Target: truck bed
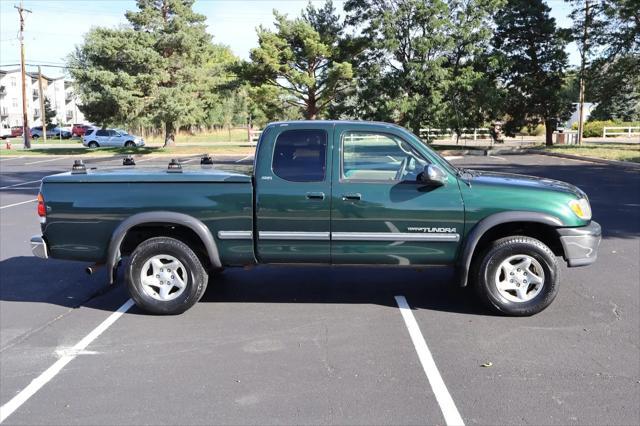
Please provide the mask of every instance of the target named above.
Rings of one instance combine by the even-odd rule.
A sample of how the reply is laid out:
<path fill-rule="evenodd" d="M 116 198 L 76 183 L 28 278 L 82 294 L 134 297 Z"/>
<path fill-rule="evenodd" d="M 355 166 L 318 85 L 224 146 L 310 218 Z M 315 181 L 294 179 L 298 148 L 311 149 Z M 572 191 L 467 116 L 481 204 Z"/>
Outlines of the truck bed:
<path fill-rule="evenodd" d="M 49 242 L 49 249 L 53 257 L 100 262 L 106 258 L 108 243 L 115 228 L 125 219 L 135 214 L 150 211 L 168 211 L 187 214 L 203 222 L 210 230 L 217 242 L 221 257 L 229 265 L 250 263 L 254 260 L 252 240 L 219 240 L 218 231 L 253 230 L 253 190 L 250 176 L 216 169 L 197 166 L 185 166 L 180 173 L 169 173 L 165 168 L 148 168 L 140 167 L 88 170 L 86 174 L 63 173 L 43 178 L 41 191 L 48 207 L 46 222 L 42 226 L 44 238 Z"/>

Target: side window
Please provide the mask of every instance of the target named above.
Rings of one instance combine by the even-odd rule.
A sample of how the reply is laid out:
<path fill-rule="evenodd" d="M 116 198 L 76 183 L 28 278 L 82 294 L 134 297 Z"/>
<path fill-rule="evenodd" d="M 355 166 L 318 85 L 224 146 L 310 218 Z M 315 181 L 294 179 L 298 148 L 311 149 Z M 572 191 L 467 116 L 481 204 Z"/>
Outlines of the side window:
<path fill-rule="evenodd" d="M 117 132 L 114 130 L 109 130 L 109 136 L 118 136 L 118 132 Z"/>
<path fill-rule="evenodd" d="M 419 173 L 423 171 L 427 162 L 410 144 L 398 137 L 389 134 L 369 132 L 345 132 L 342 139 L 342 180 L 403 181 L 416 180 Z"/>
<path fill-rule="evenodd" d="M 92 129 L 87 129 L 85 133 L 85 136 L 88 136 L 92 134 L 94 130 Z"/>
<path fill-rule="evenodd" d="M 95 135 L 96 136 L 100 137 L 101 136 L 109 136 L 109 131 L 107 130 L 101 129 L 97 131 Z"/>
<path fill-rule="evenodd" d="M 275 145 L 273 157 L 272 167 L 274 174 L 283 179 L 294 182 L 316 182 L 325 180 L 326 164 L 327 140 L 327 133 L 323 130 L 308 130 L 291 130 L 282 132 L 277 138 Z"/>

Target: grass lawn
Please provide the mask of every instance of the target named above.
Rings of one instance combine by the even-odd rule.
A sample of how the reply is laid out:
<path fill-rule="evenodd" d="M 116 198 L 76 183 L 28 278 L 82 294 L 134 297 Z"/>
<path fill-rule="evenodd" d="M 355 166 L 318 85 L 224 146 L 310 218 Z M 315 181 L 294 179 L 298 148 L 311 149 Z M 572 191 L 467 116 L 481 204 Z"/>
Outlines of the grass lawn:
<path fill-rule="evenodd" d="M 32 156 L 55 155 L 94 156 L 98 156 L 121 155 L 125 154 L 132 155 L 144 155 L 148 154 L 157 155 L 194 155 L 206 153 L 215 154 L 253 154 L 255 147 L 237 145 L 209 146 L 182 146 L 178 145 L 170 148 L 154 147 L 132 148 L 107 148 L 89 149 L 84 147 L 72 148 L 61 147 L 39 148 L 34 144 L 30 150 L 14 149 L 10 150 L 0 149 L 0 157 L 11 156 Z"/>
<path fill-rule="evenodd" d="M 590 144 L 581 146 L 571 145 L 547 147 L 540 148 L 546 151 L 582 156 L 599 158 L 611 160 L 626 161 L 640 163 L 640 145 L 612 144 Z"/>
<path fill-rule="evenodd" d="M 225 129 L 226 130 L 213 131 L 205 133 L 192 135 L 187 133 L 179 132 L 176 136 L 176 144 L 186 144 L 194 142 L 242 142 L 246 143 L 248 139 L 247 129 L 231 129 L 230 131 Z M 146 143 L 157 144 L 164 144 L 164 135 L 151 135 L 144 137 Z"/>
<path fill-rule="evenodd" d="M 54 144 L 71 144 L 76 143 L 81 144 L 81 139 L 76 137 L 69 139 L 62 139 L 49 137 L 46 141 L 47 145 Z M 21 136 L 17 138 L 10 138 L 6 140 L 1 140 L 3 147 L 6 142 L 10 143 L 15 147 L 21 147 L 23 144 L 23 140 Z M 44 140 L 41 138 L 31 138 L 31 146 L 36 147 L 39 145 L 45 144 Z"/>

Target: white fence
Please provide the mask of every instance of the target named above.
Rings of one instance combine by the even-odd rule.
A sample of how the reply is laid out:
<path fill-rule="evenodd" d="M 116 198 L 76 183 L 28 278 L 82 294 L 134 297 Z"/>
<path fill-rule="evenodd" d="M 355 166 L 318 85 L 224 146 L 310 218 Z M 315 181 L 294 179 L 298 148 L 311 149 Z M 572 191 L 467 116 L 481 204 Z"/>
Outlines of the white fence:
<path fill-rule="evenodd" d="M 444 129 L 434 128 L 421 128 L 419 136 L 423 139 L 429 141 L 436 139 L 445 139 L 450 138 L 451 140 L 455 140 L 457 136 L 455 130 L 448 128 Z M 491 136 L 488 128 L 472 128 L 474 129 L 465 128 L 461 130 L 460 139 L 470 139 L 474 140 L 481 139 L 490 139 Z"/>
<path fill-rule="evenodd" d="M 249 129 L 248 132 L 248 143 L 251 145 L 257 145 L 257 143 L 262 133 L 262 130 L 257 130 Z"/>
<path fill-rule="evenodd" d="M 603 138 L 609 136 L 626 136 L 630 138 L 633 136 L 640 136 L 640 127 L 625 126 L 627 127 L 603 127 Z"/>

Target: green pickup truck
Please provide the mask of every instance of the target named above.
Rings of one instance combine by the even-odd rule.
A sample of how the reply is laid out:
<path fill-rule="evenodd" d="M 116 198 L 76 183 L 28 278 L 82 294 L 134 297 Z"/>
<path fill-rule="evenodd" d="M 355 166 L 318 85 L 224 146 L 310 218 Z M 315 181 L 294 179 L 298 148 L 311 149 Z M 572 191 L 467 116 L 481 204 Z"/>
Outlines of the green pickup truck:
<path fill-rule="evenodd" d="M 42 234 L 30 239 L 35 256 L 86 261 L 105 265 L 112 285 L 122 258 L 129 255 L 125 275 L 129 293 L 138 306 L 151 313 L 178 314 L 193 306 L 204 294 L 211 273 L 224 268 L 257 264 L 390 265 L 403 266 L 442 265 L 455 267 L 457 286 L 474 285 L 480 298 L 497 311 L 510 315 L 532 315 L 546 308 L 558 293 L 558 256 L 571 267 L 594 263 L 601 236 L 601 227 L 591 219 L 591 206 L 585 193 L 568 183 L 536 177 L 469 170 L 455 167 L 405 129 L 388 123 L 333 121 L 293 121 L 268 124 L 259 138 L 252 175 L 223 171 L 213 167 L 205 156 L 199 166 L 184 166 L 172 161 L 166 169 L 129 167 L 93 171 L 78 163 L 71 172 L 44 177 L 38 200 Z"/>

